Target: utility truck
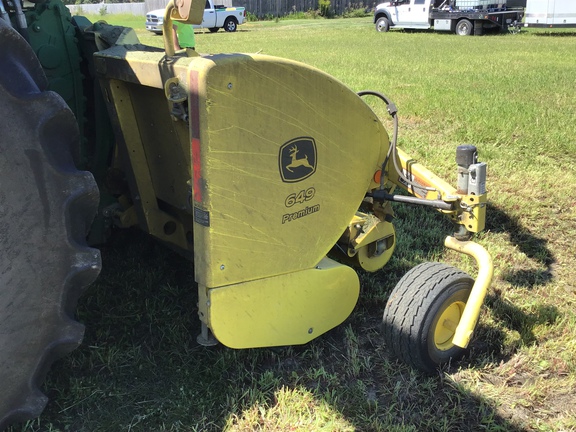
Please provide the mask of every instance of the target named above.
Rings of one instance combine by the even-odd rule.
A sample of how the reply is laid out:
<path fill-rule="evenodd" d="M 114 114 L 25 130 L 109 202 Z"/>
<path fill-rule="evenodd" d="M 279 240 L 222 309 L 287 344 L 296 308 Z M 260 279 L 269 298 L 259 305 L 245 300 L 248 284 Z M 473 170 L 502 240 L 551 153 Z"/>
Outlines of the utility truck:
<path fill-rule="evenodd" d="M 524 26 L 529 27 L 556 28 L 576 28 L 576 0 L 528 0 L 526 7 L 525 21 Z"/>
<path fill-rule="evenodd" d="M 517 28 L 523 15 L 521 10 L 509 10 L 506 6 L 506 0 L 395 0 L 379 4 L 375 9 L 374 19 L 376 30 L 380 32 L 386 32 L 392 27 L 410 29 L 431 29 L 452 32 L 462 36 L 475 35 L 482 35 L 485 30 L 495 30 L 506 31 L 510 28 Z"/>
<path fill-rule="evenodd" d="M 227 7 L 223 5 L 215 5 L 213 0 L 206 0 L 201 24 L 195 24 L 192 26 L 196 29 L 208 28 L 210 32 L 216 32 L 221 28 L 228 32 L 235 32 L 238 26 L 244 23 L 246 19 L 246 11 L 244 7 Z M 146 21 L 145 25 L 147 30 L 157 34 L 162 34 L 163 30 L 163 26 L 165 9 L 158 9 L 146 13 Z"/>

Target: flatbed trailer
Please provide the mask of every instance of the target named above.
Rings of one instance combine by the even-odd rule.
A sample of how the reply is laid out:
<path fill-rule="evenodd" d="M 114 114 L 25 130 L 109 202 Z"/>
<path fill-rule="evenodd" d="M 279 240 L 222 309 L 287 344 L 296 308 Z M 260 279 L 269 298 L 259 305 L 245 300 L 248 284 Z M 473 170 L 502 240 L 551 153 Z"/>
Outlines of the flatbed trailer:
<path fill-rule="evenodd" d="M 449 31 L 461 35 L 467 35 L 471 34 L 478 35 L 482 35 L 486 29 L 498 28 L 502 31 L 507 31 L 511 27 L 519 27 L 522 17 L 522 12 L 518 10 L 512 10 L 490 11 L 483 10 L 467 11 L 452 11 L 433 9 L 428 16 L 432 22 L 431 26 L 434 30 L 443 31 Z M 467 28 L 462 24 L 464 19 L 472 24 L 472 28 L 469 33 Z"/>
<path fill-rule="evenodd" d="M 471 2 L 471 7 L 456 6 L 458 2 L 436 0 L 397 0 L 379 4 L 376 8 L 374 16 L 374 21 L 377 31 L 383 32 L 388 31 L 391 27 L 411 29 L 431 29 L 439 31 L 447 31 L 462 35 L 482 35 L 485 30 L 496 29 L 503 31 L 519 28 L 523 15 L 523 9 L 506 9 L 505 2 L 493 5 L 478 3 L 477 5 Z M 480 3 L 484 0 L 476 0 Z"/>

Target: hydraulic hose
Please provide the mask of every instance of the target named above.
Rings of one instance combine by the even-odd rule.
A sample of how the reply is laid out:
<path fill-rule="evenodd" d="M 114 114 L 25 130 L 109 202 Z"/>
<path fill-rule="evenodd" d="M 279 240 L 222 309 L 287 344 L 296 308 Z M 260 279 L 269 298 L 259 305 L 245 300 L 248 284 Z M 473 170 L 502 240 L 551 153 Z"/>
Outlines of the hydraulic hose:
<path fill-rule="evenodd" d="M 388 112 L 393 119 L 393 137 L 384 162 L 382 165 L 382 174 L 385 174 L 385 168 L 388 164 L 390 157 L 392 157 L 394 167 L 398 175 L 402 179 L 408 184 L 415 188 L 423 189 L 427 191 L 436 191 L 435 188 L 418 185 L 410 179 L 405 176 L 398 165 L 398 157 L 396 149 L 397 147 L 398 127 L 397 108 L 394 103 L 389 100 L 385 95 L 379 92 L 369 90 L 365 90 L 357 93 L 360 97 L 368 95 L 375 96 L 382 100 L 386 104 Z M 380 183 L 381 189 L 383 189 L 385 175 L 382 175 Z"/>

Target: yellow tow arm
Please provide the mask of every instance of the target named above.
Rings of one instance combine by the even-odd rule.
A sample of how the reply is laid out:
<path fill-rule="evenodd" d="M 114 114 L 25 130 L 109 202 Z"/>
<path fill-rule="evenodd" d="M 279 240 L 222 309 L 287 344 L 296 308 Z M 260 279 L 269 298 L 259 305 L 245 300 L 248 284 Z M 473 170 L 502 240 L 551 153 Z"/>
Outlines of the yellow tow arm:
<path fill-rule="evenodd" d="M 417 197 L 429 200 L 437 200 L 452 204 L 452 210 L 439 210 L 450 217 L 453 222 L 461 226 L 470 233 L 478 232 L 484 229 L 487 197 L 486 193 L 478 195 L 474 194 L 461 194 L 453 187 L 422 165 L 415 162 L 402 150 L 398 149 L 398 160 L 405 176 L 409 178 L 416 186 L 409 185 L 397 174 L 392 169 L 389 180 L 394 184 L 401 187 Z M 478 274 L 452 341 L 454 345 L 464 348 L 468 346 L 479 317 L 482 305 L 493 276 L 493 263 L 490 255 L 486 249 L 479 244 L 471 241 L 462 241 L 448 235 L 444 243 L 447 248 L 466 254 L 474 258 L 478 266 Z M 435 189 L 426 191 L 426 187 Z"/>
<path fill-rule="evenodd" d="M 415 183 L 424 187 L 431 187 L 435 189 L 434 192 L 416 188 L 406 184 L 391 170 L 390 177 L 390 181 L 406 190 L 415 196 L 430 199 L 439 199 L 447 203 L 453 203 L 454 210 L 442 210 L 443 213 L 450 217 L 452 221 L 465 227 L 468 232 L 476 233 L 483 230 L 485 226 L 486 206 L 487 197 L 485 193 L 480 195 L 466 194 L 459 194 L 455 188 L 422 165 L 416 162 L 406 153 L 398 148 L 398 157 L 401 167 L 405 174 Z"/>
<path fill-rule="evenodd" d="M 484 299 L 493 276 L 493 263 L 490 255 L 486 249 L 477 243 L 469 241 L 460 241 L 453 237 L 448 236 L 444 243 L 447 248 L 466 254 L 472 257 L 476 260 L 478 267 L 478 274 L 470 294 L 459 323 L 456 329 L 453 339 L 454 344 L 462 348 L 466 348 L 470 340 L 479 317 L 480 312 Z"/>

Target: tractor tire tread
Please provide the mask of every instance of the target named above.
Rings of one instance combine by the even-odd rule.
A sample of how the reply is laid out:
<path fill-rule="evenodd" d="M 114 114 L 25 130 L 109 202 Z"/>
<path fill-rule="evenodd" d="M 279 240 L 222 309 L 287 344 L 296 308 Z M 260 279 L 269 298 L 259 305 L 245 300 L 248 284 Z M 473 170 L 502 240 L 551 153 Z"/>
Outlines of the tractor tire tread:
<path fill-rule="evenodd" d="M 15 422 L 30 419 L 40 415 L 48 400 L 39 389 L 52 362 L 78 346 L 83 338 L 83 326 L 73 319 L 77 301 L 83 291 L 98 275 L 101 265 L 99 252 L 86 245 L 85 238 L 98 206 L 98 190 L 91 174 L 77 170 L 73 162 L 72 151 L 79 141 L 78 125 L 66 103 L 55 93 L 47 91 L 47 80 L 30 46 L 10 27 L 0 20 L 0 152 L 0 170 L 3 176 L 0 185 L 0 361 L 0 380 L 3 389 L 0 395 L 0 430 Z"/>

